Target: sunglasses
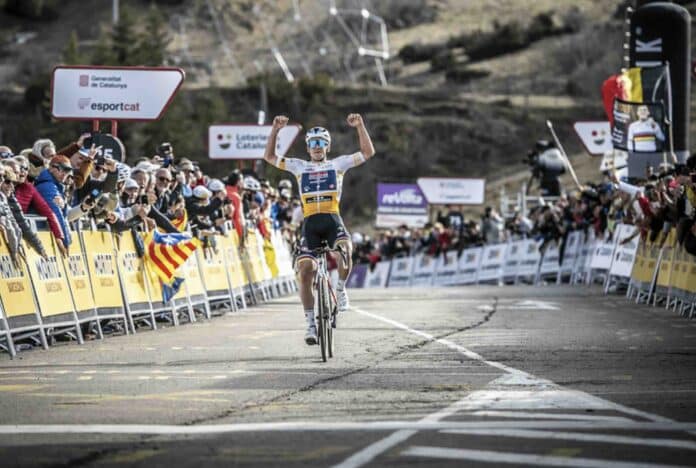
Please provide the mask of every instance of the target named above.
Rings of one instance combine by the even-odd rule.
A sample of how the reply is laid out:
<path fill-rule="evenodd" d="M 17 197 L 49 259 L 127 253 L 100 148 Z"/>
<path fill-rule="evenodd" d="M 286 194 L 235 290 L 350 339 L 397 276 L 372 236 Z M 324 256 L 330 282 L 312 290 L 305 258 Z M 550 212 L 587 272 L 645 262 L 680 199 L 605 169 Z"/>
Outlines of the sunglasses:
<path fill-rule="evenodd" d="M 14 184 L 15 181 L 9 178 L 3 178 L 2 182 L 6 184 Z"/>
<path fill-rule="evenodd" d="M 19 170 L 21 171 L 28 172 L 29 168 L 28 166 L 18 166 Z"/>
<path fill-rule="evenodd" d="M 312 139 L 314 140 L 309 140 L 308 145 L 310 149 L 320 148 L 324 148 L 328 147 L 329 143 L 327 141 L 320 139 Z"/>
<path fill-rule="evenodd" d="M 59 169 L 60 171 L 68 173 L 68 172 L 72 172 L 73 168 L 70 166 L 56 165 L 51 166 L 56 169 Z"/>
<path fill-rule="evenodd" d="M 14 154 L 10 152 L 0 152 L 0 159 L 6 159 L 10 158 L 14 156 Z"/>
<path fill-rule="evenodd" d="M 164 177 L 158 177 L 158 180 L 161 182 L 168 182 L 166 183 L 172 182 L 172 179 Z"/>

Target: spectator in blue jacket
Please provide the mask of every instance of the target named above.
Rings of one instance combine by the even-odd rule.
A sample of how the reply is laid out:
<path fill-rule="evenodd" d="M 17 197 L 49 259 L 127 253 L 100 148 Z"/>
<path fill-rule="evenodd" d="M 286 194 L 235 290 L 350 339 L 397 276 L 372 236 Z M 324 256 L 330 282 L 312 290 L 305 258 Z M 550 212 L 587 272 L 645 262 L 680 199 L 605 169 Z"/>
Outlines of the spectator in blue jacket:
<path fill-rule="evenodd" d="M 64 183 L 66 179 L 74 171 L 68 157 L 61 155 L 56 155 L 50 161 L 48 168 L 42 170 L 35 181 L 35 186 L 37 190 L 55 214 L 58 220 L 64 235 L 62 243 L 58 241 L 57 245 L 65 256 L 71 241 L 71 236 L 66 217 L 68 205 L 66 198 Z"/>

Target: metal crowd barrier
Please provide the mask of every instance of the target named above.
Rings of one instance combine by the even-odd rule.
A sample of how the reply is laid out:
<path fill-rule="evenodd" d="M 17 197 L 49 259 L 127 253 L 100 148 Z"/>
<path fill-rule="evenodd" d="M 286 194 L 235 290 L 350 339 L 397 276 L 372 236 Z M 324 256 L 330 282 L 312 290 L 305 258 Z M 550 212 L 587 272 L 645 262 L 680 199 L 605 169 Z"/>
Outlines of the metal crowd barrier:
<path fill-rule="evenodd" d="M 189 322 L 244 308 L 249 304 L 292 293 L 297 290 L 289 249 L 279 233 L 274 233 L 270 242 L 255 231 L 249 231 L 247 245 L 240 251 L 236 230 L 228 229 L 228 235 L 216 236 L 216 247 L 198 248 L 179 269 L 177 274 L 185 279 L 180 290 L 167 303 L 163 302 L 161 283 L 144 258 L 139 257 L 131 230 L 116 235 L 108 231 L 86 229 L 75 233 L 68 257 L 61 256 L 51 232 L 39 228 L 38 233 L 49 255 L 46 260 L 25 245 L 26 258 L 13 262 L 7 245 L 0 235 L 0 347 L 14 357 L 17 352 L 16 341 L 26 339 L 47 349 L 60 334 L 80 343 L 84 342 L 83 330 L 94 332 L 100 340 L 104 337 L 103 325 L 126 334 L 135 333 L 141 324 L 157 330 L 157 320 L 163 320 L 177 326 L 184 320 Z"/>
<path fill-rule="evenodd" d="M 374 265 L 355 265 L 347 283 L 349 288 L 454 286 L 490 283 L 499 285 L 524 283 L 537 286 L 551 283 L 588 284 L 601 282 L 606 293 L 625 288 L 627 297 L 639 303 L 661 304 L 691 318 L 696 314 L 696 258 L 677 246 L 674 230 L 654 244 L 644 242 L 633 236 L 635 226 L 619 224 L 615 227 L 613 235 L 598 239 L 590 232 L 573 231 L 568 234 L 562 248 L 554 242 L 542 246 L 541 242 L 530 239 L 513 240 L 503 243 L 465 249 L 460 253 L 452 251 L 435 257 L 423 254 L 379 262 Z"/>

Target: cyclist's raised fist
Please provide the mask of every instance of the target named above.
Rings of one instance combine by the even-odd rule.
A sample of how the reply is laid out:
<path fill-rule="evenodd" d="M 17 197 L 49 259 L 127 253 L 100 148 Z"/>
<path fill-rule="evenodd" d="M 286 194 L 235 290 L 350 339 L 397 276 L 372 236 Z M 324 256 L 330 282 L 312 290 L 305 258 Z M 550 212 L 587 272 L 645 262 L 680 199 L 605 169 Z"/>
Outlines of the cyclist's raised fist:
<path fill-rule="evenodd" d="M 361 126 L 363 122 L 362 118 L 360 114 L 353 113 L 348 115 L 347 119 L 347 123 L 352 127 L 356 127 Z"/>
<path fill-rule="evenodd" d="M 273 128 L 278 129 L 280 129 L 286 126 L 289 120 L 289 118 L 285 116 L 281 115 L 277 116 L 275 116 L 273 120 Z"/>

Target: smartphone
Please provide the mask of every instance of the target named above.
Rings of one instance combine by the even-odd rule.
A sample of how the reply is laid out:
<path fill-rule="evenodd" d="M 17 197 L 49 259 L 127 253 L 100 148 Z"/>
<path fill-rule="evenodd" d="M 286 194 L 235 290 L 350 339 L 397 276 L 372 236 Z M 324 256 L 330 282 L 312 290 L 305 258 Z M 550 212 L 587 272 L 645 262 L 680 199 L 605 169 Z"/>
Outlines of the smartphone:
<path fill-rule="evenodd" d="M 148 196 L 146 195 L 141 195 L 139 201 L 140 204 L 149 204 Z"/>

